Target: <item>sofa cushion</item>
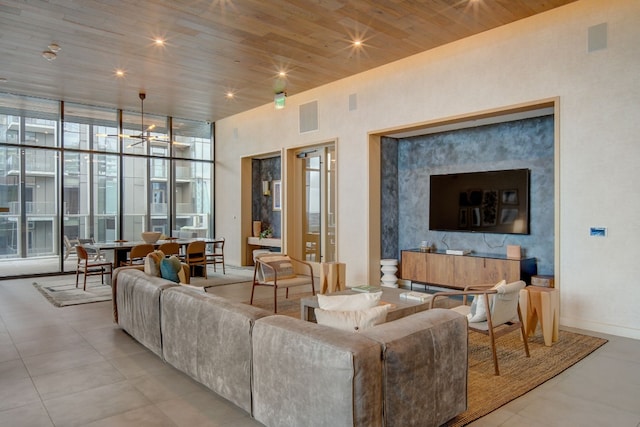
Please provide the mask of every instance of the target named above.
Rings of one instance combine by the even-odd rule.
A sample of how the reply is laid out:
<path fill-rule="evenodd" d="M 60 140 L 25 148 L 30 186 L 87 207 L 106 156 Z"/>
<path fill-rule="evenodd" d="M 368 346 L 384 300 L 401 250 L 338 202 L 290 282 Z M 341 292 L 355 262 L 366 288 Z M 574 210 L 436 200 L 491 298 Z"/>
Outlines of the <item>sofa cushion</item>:
<path fill-rule="evenodd" d="M 484 295 L 476 295 L 473 300 L 471 307 L 470 312 L 467 316 L 469 322 L 474 323 L 487 321 L 487 314 L 486 299 Z M 505 280 L 502 280 L 490 289 L 494 290 L 501 286 L 507 285 Z M 491 295 L 489 295 L 489 300 L 491 300 Z"/>
<path fill-rule="evenodd" d="M 388 304 L 377 306 L 362 310 L 343 311 L 325 310 L 318 308 L 314 309 L 316 318 L 318 324 L 324 325 L 352 332 L 357 332 L 385 322 L 389 306 Z"/>
<path fill-rule="evenodd" d="M 376 292 L 374 293 L 362 293 L 350 295 L 318 295 L 318 302 L 319 308 L 326 310 L 347 311 L 358 310 L 362 310 L 377 306 L 379 304 L 382 292 Z"/>
<path fill-rule="evenodd" d="M 178 273 L 182 270 L 181 262 L 176 256 L 172 256 L 168 258 L 163 258 L 160 262 L 160 267 L 161 277 L 167 280 L 178 283 L 181 281 Z"/>
<path fill-rule="evenodd" d="M 294 278 L 296 277 L 291 260 L 287 255 L 271 255 L 269 256 L 261 256 L 260 261 L 269 265 L 273 270 L 261 264 L 261 271 L 263 279 L 266 282 L 274 281 L 277 274 L 277 280 L 284 279 Z"/>
<path fill-rule="evenodd" d="M 163 354 L 165 361 L 198 381 L 251 414 L 251 360 L 252 356 L 251 337 L 254 320 L 271 315 L 268 311 L 245 304 L 238 303 L 185 286 L 176 286 L 163 293 L 161 319 L 163 339 Z"/>

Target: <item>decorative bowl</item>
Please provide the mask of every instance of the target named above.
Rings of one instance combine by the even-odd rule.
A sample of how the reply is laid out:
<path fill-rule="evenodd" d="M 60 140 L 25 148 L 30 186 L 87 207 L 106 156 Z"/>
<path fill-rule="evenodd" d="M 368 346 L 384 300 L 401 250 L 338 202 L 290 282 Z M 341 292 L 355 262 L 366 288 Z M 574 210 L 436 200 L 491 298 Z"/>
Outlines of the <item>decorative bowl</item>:
<path fill-rule="evenodd" d="M 157 242 L 161 235 L 161 232 L 143 232 L 142 231 L 141 236 L 144 241 L 149 244 L 153 244 Z"/>

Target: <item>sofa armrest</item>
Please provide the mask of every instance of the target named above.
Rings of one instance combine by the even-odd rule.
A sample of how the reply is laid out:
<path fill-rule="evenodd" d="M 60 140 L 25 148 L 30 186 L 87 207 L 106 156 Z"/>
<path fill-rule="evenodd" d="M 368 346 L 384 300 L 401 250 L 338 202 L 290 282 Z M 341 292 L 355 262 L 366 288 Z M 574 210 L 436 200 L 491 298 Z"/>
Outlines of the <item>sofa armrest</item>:
<path fill-rule="evenodd" d="M 290 426 L 319 425 L 337 427 L 378 427 L 382 425 L 382 412 L 381 347 L 379 343 L 360 335 L 284 316 L 276 315 L 256 320 L 252 335 L 253 351 L 253 414 L 256 420 L 268 426 Z"/>
<path fill-rule="evenodd" d="M 451 310 L 436 308 L 421 312 L 364 330 L 360 333 L 382 344 L 383 348 L 383 378 L 385 417 L 385 426 L 406 426 L 410 425 L 431 426 L 440 426 L 450 419 L 465 411 L 467 407 L 467 381 L 468 363 L 467 359 L 468 333 L 466 317 Z"/>

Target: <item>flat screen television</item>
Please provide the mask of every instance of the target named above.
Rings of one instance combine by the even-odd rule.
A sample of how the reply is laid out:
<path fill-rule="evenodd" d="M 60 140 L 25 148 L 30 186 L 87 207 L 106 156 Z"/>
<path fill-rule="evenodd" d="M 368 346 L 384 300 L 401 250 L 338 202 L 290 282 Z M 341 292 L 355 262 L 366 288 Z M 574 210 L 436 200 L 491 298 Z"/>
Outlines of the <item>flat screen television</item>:
<path fill-rule="evenodd" d="M 511 170 L 503 170 L 437 175 L 430 175 L 429 229 L 436 231 L 449 231 L 518 234 L 529 234 L 529 191 L 530 173 L 529 169 L 515 169 Z"/>

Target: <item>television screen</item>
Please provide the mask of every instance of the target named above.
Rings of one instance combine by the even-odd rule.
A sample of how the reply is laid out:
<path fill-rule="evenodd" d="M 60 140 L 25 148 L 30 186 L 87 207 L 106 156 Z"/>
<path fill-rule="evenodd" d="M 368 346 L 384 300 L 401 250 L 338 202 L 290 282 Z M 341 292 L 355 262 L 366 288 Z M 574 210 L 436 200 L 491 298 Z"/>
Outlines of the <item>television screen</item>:
<path fill-rule="evenodd" d="M 530 171 L 525 169 L 504 170 L 438 175 L 430 175 L 429 229 L 436 231 L 450 231 L 519 234 L 529 234 L 529 181 Z"/>

